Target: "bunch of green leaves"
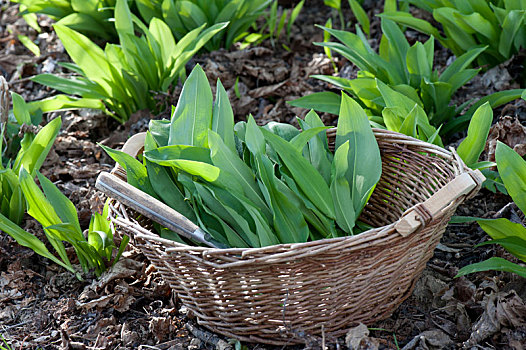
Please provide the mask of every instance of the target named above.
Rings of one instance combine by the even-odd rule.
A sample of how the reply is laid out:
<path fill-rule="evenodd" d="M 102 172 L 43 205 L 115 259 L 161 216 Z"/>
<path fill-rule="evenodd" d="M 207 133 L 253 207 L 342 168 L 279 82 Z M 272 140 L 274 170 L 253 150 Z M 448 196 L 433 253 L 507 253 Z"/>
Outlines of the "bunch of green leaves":
<path fill-rule="evenodd" d="M 383 34 L 378 55 L 372 48 L 358 25 L 356 34 L 350 32 L 321 27 L 341 42 L 314 43 L 339 53 L 360 68 L 357 78 L 349 80 L 341 77 L 318 75 L 312 76 L 330 83 L 348 92 L 364 107 L 368 109 L 370 115 L 376 116 L 380 124 L 388 127 L 384 111 L 386 107 L 390 107 L 382 85 L 394 91 L 404 99 L 412 101 L 411 108 L 416 104 L 427 114 L 430 123 L 433 127 L 438 128 L 445 124 L 440 131 L 440 135 L 449 135 L 466 127 L 476 109 L 486 102 L 490 103 L 493 108 L 520 97 L 524 90 L 520 89 L 501 91 L 486 97 L 475 103 L 471 100 L 459 106 L 450 105 L 452 95 L 462 86 L 472 79 L 481 70 L 467 68 L 486 48 L 474 48 L 459 57 L 440 74 L 433 69 L 434 43 L 433 37 L 424 43 L 418 42 L 410 46 L 401 29 L 391 20 L 383 19 L 381 23 Z M 292 105 L 305 108 L 313 108 L 324 112 L 335 113 L 339 104 L 339 95 L 329 92 L 323 92 L 306 96 L 292 102 Z M 458 115 L 471 104 L 470 108 L 462 116 Z"/>
<path fill-rule="evenodd" d="M 357 21 L 361 26 L 366 34 L 369 36 L 370 32 L 370 21 L 367 14 L 361 5 L 364 0 L 348 0 L 351 11 L 355 17 Z M 338 13 L 340 20 L 341 28 L 343 31 L 346 27 L 346 23 L 343 12 L 341 0 L 324 0 L 324 4 L 336 10 Z"/>
<path fill-rule="evenodd" d="M 154 95 L 161 92 L 166 92 L 174 82 L 185 77 L 185 64 L 217 33 L 226 27 L 227 23 L 219 23 L 206 29 L 204 24 L 190 32 L 176 43 L 168 25 L 158 18 L 153 18 L 148 28 L 131 13 L 126 0 L 117 0 L 115 7 L 115 27 L 119 36 L 120 45 L 107 44 L 104 51 L 85 36 L 65 26 L 57 24 L 54 27 L 67 52 L 75 64 L 64 64 L 79 76 L 74 78 L 69 78 L 48 74 L 40 74 L 31 80 L 71 95 L 58 95 L 48 99 L 31 103 L 33 109 L 39 108 L 44 112 L 76 108 L 90 108 L 102 110 L 121 122 L 128 120 L 131 114 L 139 110 L 146 109 L 156 112 L 159 107 L 155 102 Z M 134 34 L 135 25 L 144 34 L 139 37 Z"/>
<path fill-rule="evenodd" d="M 478 64 L 482 66 L 486 65 L 493 66 L 505 61 L 520 49 L 526 47 L 526 2 L 518 0 L 408 0 L 408 2 L 432 14 L 434 19 L 442 26 L 443 34 L 428 21 L 417 18 L 406 12 L 389 11 L 380 15 L 384 18 L 388 18 L 426 34 L 431 35 L 438 39 L 442 45 L 452 50 L 454 54 L 458 57 L 476 47 L 487 46 L 486 50 L 478 57 Z"/>
<path fill-rule="evenodd" d="M 181 40 L 189 33 L 199 28 L 206 29 L 225 22 L 230 22 L 225 31 L 213 38 L 205 44 L 204 48 L 209 51 L 219 50 L 222 46 L 227 49 L 247 35 L 247 31 L 264 12 L 273 0 L 133 0 L 127 1 L 134 16 L 149 25 L 154 18 L 164 21 L 171 30 L 176 40 Z M 20 12 L 29 23 L 37 28 L 35 13 L 45 14 L 58 21 L 57 23 L 67 27 L 90 37 L 94 36 L 113 42 L 119 38 L 119 34 L 112 23 L 117 0 L 10 0 L 21 4 Z"/>
<path fill-rule="evenodd" d="M 517 153 L 505 144 L 498 142 L 495 155 L 498 170 L 500 175 L 509 194 L 519 209 L 526 214 L 526 161 L 520 157 Z M 477 246 L 492 244 L 499 244 L 510 253 L 526 264 L 526 227 L 518 223 L 514 223 L 506 219 L 503 218 L 499 219 L 476 219 L 481 228 L 493 239 Z M 466 266 L 459 270 L 458 276 L 464 275 L 475 272 L 494 270 L 511 272 L 526 278 L 526 267 L 511 262 L 505 259 L 498 257 L 493 257 L 485 261 Z"/>
<path fill-rule="evenodd" d="M 171 120 L 152 121 L 146 137 L 142 162 L 122 152 L 105 148 L 109 155 L 126 169 L 129 183 L 172 207 L 200 226 L 216 241 L 230 247 L 259 247 L 282 243 L 290 243 L 359 233 L 363 225 L 357 224 L 357 218 L 370 197 L 381 175 L 381 162 L 379 149 L 365 113 L 357 103 L 345 95 L 342 99 L 334 155 L 329 149 L 324 125 L 316 113 L 311 111 L 304 120 L 298 119 L 303 131 L 299 131 L 291 125 L 276 123 L 259 128 L 252 117 L 234 125 L 233 113 L 225 90 L 218 80 L 215 103 L 206 76 L 198 65 L 185 82 L 178 104 L 173 110 Z M 160 235 L 180 240 L 175 234 L 163 230 Z"/>
<path fill-rule="evenodd" d="M 0 213 L 7 217 L 15 223 L 20 224 L 24 215 L 26 207 L 19 179 L 19 174 L 22 168 L 34 176 L 40 168 L 48 154 L 61 127 L 61 119 L 60 117 L 53 120 L 40 130 L 36 135 L 30 132 L 25 132 L 22 140 L 18 136 L 15 138 L 5 138 L 9 140 L 5 153 L 0 144 L 0 152 L 2 155 L 2 163 L 0 163 Z M 21 125 L 32 125 L 32 121 L 26 104 L 22 97 L 13 92 L 13 114 L 16 118 L 18 124 L 10 123 L 2 123 L 0 135 L 2 140 L 7 133 L 12 132 L 9 128 L 14 127 L 15 131 Z"/>
<path fill-rule="evenodd" d="M 163 18 L 178 39 L 182 38 L 183 36 L 206 23 L 210 26 L 224 22 L 229 22 L 228 26 L 221 34 L 214 37 L 205 45 L 205 49 L 209 51 L 217 50 L 223 47 L 228 49 L 236 42 L 242 39 L 247 33 L 247 31 L 264 12 L 269 6 L 272 0 L 165 0 L 159 2 L 161 6 L 157 6 L 155 13 L 147 14 L 141 11 L 143 18 L 148 21 L 148 17 L 156 15 L 159 18 Z M 137 0 L 138 3 L 142 1 Z"/>
<path fill-rule="evenodd" d="M 95 36 L 107 40 L 115 39 L 116 35 L 115 29 L 110 20 L 113 18 L 113 7 L 115 7 L 115 0 L 14 0 L 10 0 L 20 4 L 20 13 L 31 26 L 39 31 L 40 29 L 36 20 L 36 14 L 44 14 L 49 16 L 59 24 L 91 36 Z"/>
<path fill-rule="evenodd" d="M 38 254 L 49 259 L 73 273 L 81 280 L 81 275 L 76 271 L 66 252 L 64 242 L 72 244 L 84 273 L 94 270 L 95 274 L 98 276 L 118 260 L 124 250 L 129 239 L 127 235 L 123 238 L 117 252 L 109 222 L 106 218 L 108 213 L 108 205 L 105 206 L 103 214 L 96 213 L 92 216 L 86 238 L 81 230 L 76 209 L 71 201 L 59 191 L 57 187 L 48 179 L 39 173 L 36 173 L 42 189 L 41 191 L 31 175 L 22 166 L 19 177 L 23 196 L 27 202 L 28 208 L 27 212 L 42 225 L 44 232 L 49 243 L 57 253 L 58 257 L 51 253 L 43 242 L 34 235 L 20 228 L 17 224 L 0 214 L 0 229 L 9 235 L 21 245 L 30 248 Z"/>
<path fill-rule="evenodd" d="M 265 20 L 265 24 L 255 33 L 244 32 L 238 39 L 244 38 L 240 48 L 245 48 L 251 45 L 257 45 L 265 40 L 270 39 L 273 48 L 280 37 L 286 24 L 286 36 L 287 42 L 290 42 L 290 38 L 292 27 L 301 10 L 303 7 L 305 0 L 300 1 L 295 7 L 289 10 L 283 9 L 280 16 L 278 14 L 278 1 L 274 0 L 268 12 L 264 14 Z M 282 44 L 285 49 L 290 50 L 285 44 Z M 256 28 L 255 21 L 252 27 Z"/>

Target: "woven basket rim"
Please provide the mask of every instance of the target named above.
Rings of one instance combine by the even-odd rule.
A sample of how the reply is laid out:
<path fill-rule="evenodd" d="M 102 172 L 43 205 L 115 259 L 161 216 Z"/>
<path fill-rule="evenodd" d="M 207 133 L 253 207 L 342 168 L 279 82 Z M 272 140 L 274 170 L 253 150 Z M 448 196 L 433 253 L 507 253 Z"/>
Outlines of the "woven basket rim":
<path fill-rule="evenodd" d="M 395 221 L 386 225 L 372 228 L 368 230 L 355 235 L 350 235 L 339 237 L 324 238 L 315 241 L 311 241 L 294 243 L 282 243 L 270 246 L 260 247 L 236 248 L 217 248 L 202 246 L 197 246 L 185 244 L 162 238 L 156 233 L 144 228 L 133 218 L 126 219 L 121 217 L 117 218 L 113 217 L 117 210 L 111 211 L 112 220 L 118 225 L 131 226 L 137 231 L 138 227 L 141 232 L 137 232 L 137 237 L 141 237 L 154 240 L 167 246 L 165 248 L 167 252 L 184 251 L 190 251 L 204 255 L 232 255 L 250 259 L 251 255 L 265 255 L 269 257 L 273 255 L 282 255 L 287 252 L 307 248 L 316 249 L 314 248 L 332 247 L 335 245 L 349 246 L 362 244 L 383 239 L 388 243 L 388 236 L 392 234 L 399 234 L 393 226 L 413 207 L 410 207 Z M 470 171 L 453 149 L 450 152 L 442 147 L 396 132 L 377 128 L 372 128 L 376 137 L 384 135 L 391 139 L 399 141 L 401 145 L 416 146 L 424 147 L 428 153 L 434 153 L 430 157 L 436 156 L 445 158 L 450 162 L 454 164 L 459 173 L 454 176 Z M 337 131 L 336 127 L 326 130 L 328 136 L 334 136 Z M 432 196 L 431 192 L 428 198 Z"/>

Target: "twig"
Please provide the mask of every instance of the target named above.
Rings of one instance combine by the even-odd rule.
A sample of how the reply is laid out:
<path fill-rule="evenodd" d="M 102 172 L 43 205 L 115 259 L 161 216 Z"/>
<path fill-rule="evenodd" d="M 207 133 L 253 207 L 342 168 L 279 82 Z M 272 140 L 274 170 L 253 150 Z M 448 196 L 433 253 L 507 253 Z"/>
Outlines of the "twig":
<path fill-rule="evenodd" d="M 191 332 L 194 336 L 202 341 L 206 344 L 210 344 L 216 347 L 219 343 L 224 343 L 223 345 L 228 346 L 224 349 L 231 349 L 225 341 L 221 339 L 217 336 L 207 331 L 198 328 L 189 322 L 185 324 L 185 326 L 187 330 Z"/>

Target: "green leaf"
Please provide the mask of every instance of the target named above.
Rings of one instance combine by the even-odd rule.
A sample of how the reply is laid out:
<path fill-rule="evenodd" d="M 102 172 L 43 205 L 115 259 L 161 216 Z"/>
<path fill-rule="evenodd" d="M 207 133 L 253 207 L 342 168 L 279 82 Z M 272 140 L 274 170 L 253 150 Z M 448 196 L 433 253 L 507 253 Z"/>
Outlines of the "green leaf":
<path fill-rule="evenodd" d="M 170 145 L 182 144 L 203 147 L 208 147 L 208 131 L 212 124 L 212 93 L 206 76 L 201 67 L 197 65 L 189 76 L 184 85 L 176 108 L 173 113 L 171 120 L 170 135 L 168 143 Z"/>
<path fill-rule="evenodd" d="M 385 12 L 377 16 L 392 20 L 400 24 L 405 25 L 428 35 L 433 36 L 442 40 L 439 31 L 428 22 L 424 20 L 413 17 L 412 15 L 406 12 L 397 11 L 395 12 Z"/>
<path fill-rule="evenodd" d="M 25 198 L 28 206 L 27 213 L 37 220 L 43 227 L 47 227 L 61 223 L 61 221 L 50 202 L 45 197 L 36 184 L 33 179 L 26 170 L 22 168 L 19 175 L 20 183 Z M 68 265 L 70 265 L 69 259 L 61 239 L 55 235 L 53 231 L 45 229 L 44 231 L 49 241 L 64 262 Z"/>
<path fill-rule="evenodd" d="M 502 271 L 514 273 L 522 277 L 526 278 L 526 267 L 521 266 L 510 262 L 509 261 L 499 257 L 493 257 L 489 259 L 482 262 L 469 265 L 464 267 L 460 269 L 455 277 L 459 277 L 465 275 L 476 272 L 489 271 Z"/>
<path fill-rule="evenodd" d="M 420 77 L 430 77 L 431 73 L 432 67 L 429 66 L 427 54 L 426 50 L 423 44 L 418 42 L 407 50 L 406 61 L 407 68 L 409 73 L 416 75 Z M 429 39 L 433 41 L 433 38 Z"/>
<path fill-rule="evenodd" d="M 49 87 L 71 95 L 78 95 L 87 98 L 105 99 L 104 91 L 96 84 L 88 80 L 69 77 L 69 78 L 62 77 L 51 74 L 40 74 L 30 79 L 33 81 Z"/>
<path fill-rule="evenodd" d="M 460 144 L 457 149 L 459 155 L 468 166 L 471 166 L 477 162 L 485 146 L 493 118 L 493 110 L 487 101 L 486 103 L 477 109 L 474 114 L 469 125 L 467 137 Z"/>
<path fill-rule="evenodd" d="M 81 236 L 82 231 L 79 223 L 77 211 L 75 207 L 71 201 L 64 195 L 63 195 L 53 183 L 39 172 L 37 172 L 38 179 L 46 197 L 49 201 L 53 207 L 63 223 L 71 223 Z"/>
<path fill-rule="evenodd" d="M 291 13 L 289 20 L 287 24 L 287 30 L 286 28 L 287 34 L 287 40 L 290 40 L 291 30 L 292 26 L 302 9 L 305 2 L 305 0 L 302 0 L 294 7 Z"/>
<path fill-rule="evenodd" d="M 522 10 L 518 10 L 510 11 L 507 15 L 502 26 L 502 30 L 500 36 L 498 51 L 506 58 L 509 58 L 511 52 L 512 44 L 515 38 L 520 32 L 524 27 L 526 13 L 524 5 L 523 6 Z"/>
<path fill-rule="evenodd" d="M 520 224 L 511 222 L 507 219 L 502 218 L 500 219 L 489 219 L 483 220 L 477 219 L 477 222 L 480 226 L 488 235 L 494 239 L 500 239 L 514 236 L 526 240 L 526 228 Z"/>
<path fill-rule="evenodd" d="M 84 98 L 80 98 L 72 97 L 64 95 L 56 95 L 46 99 L 35 101 L 28 103 L 31 112 L 39 110 L 43 113 L 47 113 L 56 111 L 60 111 L 85 108 L 88 109 L 95 109 L 105 111 L 106 107 L 103 102 L 99 99 Z M 119 120 L 118 116 L 116 119 Z"/>
<path fill-rule="evenodd" d="M 382 171 L 380 152 L 376 139 L 369 124 L 369 120 L 363 109 L 352 99 L 342 92 L 342 102 L 338 124 L 335 146 L 336 150 L 343 144 L 348 141 L 350 150 L 348 154 L 348 170 L 346 176 L 348 182 L 351 187 L 351 199 L 357 217 L 360 214 L 370 197 L 374 189 L 380 178 Z"/>
<path fill-rule="evenodd" d="M 171 166 L 170 161 L 179 159 L 192 160 L 212 164 L 209 148 L 198 147 L 185 145 L 173 145 L 169 146 L 161 147 L 155 149 L 147 150 L 144 154 L 145 158 L 157 164 L 165 166 Z"/>
<path fill-rule="evenodd" d="M 296 136 L 291 140 L 290 139 L 290 143 L 298 152 L 302 152 L 304 148 L 310 140 L 316 137 L 319 133 L 324 131 L 331 128 L 327 127 L 323 126 L 324 127 L 316 127 L 305 130 Z"/>
<path fill-rule="evenodd" d="M 334 218 L 334 206 L 329 191 L 328 185 L 318 171 L 288 142 L 268 131 L 264 129 L 261 129 L 265 138 L 280 157 L 287 168 L 298 185 L 308 198 L 316 205 L 319 210 L 329 217 Z"/>
<path fill-rule="evenodd" d="M 348 234 L 352 234 L 356 219 L 356 213 L 354 209 L 351 192 L 351 188 L 347 179 L 347 173 L 349 170 L 349 140 L 338 147 L 335 153 L 332 165 L 331 180 L 330 190 L 332 195 L 335 209 L 336 221 L 341 229 Z"/>
<path fill-rule="evenodd" d="M 303 216 L 296 206 L 281 192 L 277 188 L 275 182 L 276 181 L 271 161 L 266 157 L 256 156 L 259 174 L 270 199 L 270 204 L 274 218 L 274 229 L 278 236 L 281 243 L 295 243 L 306 242 L 309 236 L 309 231 L 308 226 Z M 271 138 L 280 138 L 265 130 L 265 137 L 272 134 Z"/>
<path fill-rule="evenodd" d="M 309 146 L 310 162 L 320 173 L 328 184 L 330 183 L 330 174 L 332 155 L 329 151 L 327 137 L 326 133 L 320 133 L 316 137 L 311 139 L 308 144 Z M 302 129 L 305 130 L 314 127 L 320 127 L 324 126 L 323 122 L 319 116 L 312 110 L 305 116 L 305 122 L 300 122 Z"/>
<path fill-rule="evenodd" d="M 482 105 L 487 102 L 489 102 L 492 108 L 496 108 L 499 106 L 521 97 L 521 96 L 526 90 L 524 89 L 513 89 L 511 90 L 500 91 L 484 97 L 479 100 L 469 108 L 467 112 L 463 115 L 456 118 L 446 124 L 443 129 L 443 134 L 448 135 L 452 134 L 465 127 L 465 126 L 469 121 L 476 110 Z"/>
<path fill-rule="evenodd" d="M 275 122 L 271 121 L 264 126 L 263 127 L 287 141 L 291 141 L 294 138 L 300 134 L 300 131 L 295 127 L 287 123 L 283 123 Z"/>
<path fill-rule="evenodd" d="M 340 96 L 332 92 L 318 92 L 300 98 L 292 101 L 287 101 L 287 103 L 295 107 L 305 108 L 338 115 L 341 100 Z"/>
<path fill-rule="evenodd" d="M 505 248 L 505 249 L 516 257 L 526 263 L 526 240 L 519 237 L 514 236 L 510 236 L 505 238 L 487 241 L 479 244 L 478 243 L 476 247 L 493 244 L 498 244 Z"/>
<path fill-rule="evenodd" d="M 211 129 L 219 135 L 220 135 L 226 146 L 235 151 L 234 130 L 234 117 L 233 112 L 227 93 L 219 79 L 217 80 L 216 95 L 216 99 L 213 107 L 212 120 L 212 125 Z"/>
<path fill-rule="evenodd" d="M 526 213 L 526 161 L 513 150 L 503 143 L 499 142 L 497 144 L 495 156 L 499 173 L 509 194 L 523 213 Z"/>
<path fill-rule="evenodd" d="M 116 0 L 114 15 L 115 15 L 115 27 L 120 38 L 123 35 L 134 35 L 134 30 L 132 18 L 130 10 L 128 6 L 128 0 Z"/>
<path fill-rule="evenodd" d="M 105 20 L 97 18 L 91 15 L 83 13 L 72 13 L 58 20 L 57 24 L 65 26 L 78 32 L 89 34 L 92 36 L 96 36 L 106 40 L 110 40 L 115 34 L 115 29 L 114 31 L 113 25 L 109 25 L 108 22 L 104 22 Z"/>
<path fill-rule="evenodd" d="M 247 122 L 246 127 L 245 141 L 248 149 L 252 154 L 257 155 L 261 155 L 265 153 L 266 146 L 264 137 L 261 130 L 257 125 L 253 117 L 250 115 Z"/>
<path fill-rule="evenodd" d="M 482 52 L 486 50 L 487 46 L 483 47 L 474 48 L 468 51 L 453 61 L 442 73 L 439 78 L 439 81 L 448 82 L 457 74 L 461 72 L 467 68 Z M 454 90 L 458 89 L 457 86 Z M 456 86 L 452 84 L 454 87 Z"/>
<path fill-rule="evenodd" d="M 11 92 L 11 95 L 13 103 L 13 113 L 19 125 L 25 124 L 28 125 L 32 125 L 31 120 L 29 109 L 23 97 L 18 94 L 14 92 Z"/>
<path fill-rule="evenodd" d="M 89 79 L 100 84 L 108 94 L 113 95 L 114 88 L 108 81 L 108 76 L 110 76 L 110 68 L 103 51 L 98 46 L 85 36 L 63 25 L 55 24 L 53 27 L 67 52 L 73 61 L 79 66 Z"/>
<path fill-rule="evenodd" d="M 27 247 L 31 249 L 36 253 L 51 260 L 57 264 L 61 266 L 67 270 L 75 274 L 76 272 L 75 270 L 69 262 L 70 261 L 64 262 L 55 257 L 37 237 L 32 234 L 25 231 L 1 214 L 0 215 L 0 230 L 6 233 L 16 240 L 18 244 Z"/>
<path fill-rule="evenodd" d="M 38 46 L 28 37 L 24 35 L 17 35 L 18 38 L 21 43 L 30 51 L 37 57 L 41 56 L 40 55 L 40 50 Z"/>
<path fill-rule="evenodd" d="M 99 144 L 113 160 L 123 167 L 126 172 L 127 178 L 128 183 L 135 187 L 152 196 L 158 198 L 156 194 L 148 177 L 146 168 L 143 164 L 133 157 L 128 154 L 121 151 L 111 149 L 111 148 Z"/>
<path fill-rule="evenodd" d="M 27 149 L 23 149 L 18 154 L 13 166 L 13 170 L 18 173 L 22 167 L 28 171 L 34 177 L 36 173 L 39 170 L 48 154 L 61 127 L 61 117 L 58 117 L 49 122 L 46 126 L 39 131 Z"/>
<path fill-rule="evenodd" d="M 358 22 L 364 30 L 364 31 L 368 36 L 370 33 L 370 23 L 367 14 L 357 0 L 348 0 L 351 9 Z"/>
<path fill-rule="evenodd" d="M 266 217 L 270 218 L 271 214 L 263 199 L 260 191 L 256 183 L 254 172 L 239 157 L 236 153 L 226 146 L 226 145 L 218 134 L 210 130 L 208 135 L 210 147 L 210 156 L 214 165 L 227 172 L 231 173 L 240 183 L 247 198 L 253 202 L 256 207 L 264 213 Z"/>

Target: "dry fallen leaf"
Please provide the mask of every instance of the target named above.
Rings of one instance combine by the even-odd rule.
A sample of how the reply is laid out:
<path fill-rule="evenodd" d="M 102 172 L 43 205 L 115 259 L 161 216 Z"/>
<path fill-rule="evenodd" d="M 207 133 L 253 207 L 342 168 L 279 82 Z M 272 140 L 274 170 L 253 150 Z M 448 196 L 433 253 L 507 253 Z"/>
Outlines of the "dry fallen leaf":
<path fill-rule="evenodd" d="M 350 329 L 346 335 L 345 340 L 348 349 L 353 350 L 365 349 L 372 350 L 376 350 L 379 346 L 379 342 L 374 338 L 369 338 L 369 330 L 366 325 L 361 323 L 355 327 Z"/>
<path fill-rule="evenodd" d="M 501 292 L 489 295 L 486 301 L 486 305 L 485 310 L 481 317 L 473 326 L 471 336 L 463 345 L 465 348 L 477 345 L 485 339 L 500 331 L 502 326 L 509 327 L 516 327 L 526 325 L 526 306 L 523 300 L 518 296 L 516 292 L 512 290 L 513 291 L 505 293 Z"/>
<path fill-rule="evenodd" d="M 524 127 L 516 117 L 508 116 L 503 116 L 491 127 L 486 144 L 485 150 L 487 154 L 487 160 L 494 162 L 495 160 L 495 153 L 497 142 L 498 141 L 502 142 L 515 150 L 518 154 L 522 156 L 526 155 L 526 127 Z"/>

